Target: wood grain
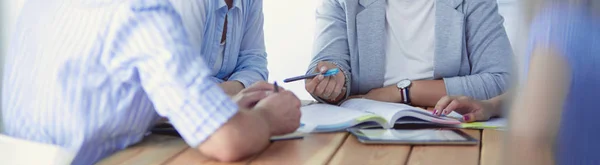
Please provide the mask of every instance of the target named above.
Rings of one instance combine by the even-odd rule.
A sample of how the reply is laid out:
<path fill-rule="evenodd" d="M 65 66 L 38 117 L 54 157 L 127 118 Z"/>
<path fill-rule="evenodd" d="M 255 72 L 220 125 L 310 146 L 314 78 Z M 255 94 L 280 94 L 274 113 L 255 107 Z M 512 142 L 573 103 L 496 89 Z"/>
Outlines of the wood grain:
<path fill-rule="evenodd" d="M 311 134 L 301 139 L 296 140 L 278 141 L 272 144 L 261 154 L 253 160 L 252 160 L 250 164 L 268 165 L 272 164 L 274 165 L 287 164 L 285 165 L 303 164 L 318 165 L 327 163 L 339 148 L 348 135 L 346 132 L 340 132 L 336 133 L 316 134 Z"/>
<path fill-rule="evenodd" d="M 436 146 L 432 145 L 428 146 L 413 146 L 409 159 L 407 164 L 412 165 L 471 165 L 475 165 L 479 164 L 479 159 L 480 149 L 479 145 L 465 146 Z M 479 140 L 480 139 L 481 131 L 479 130 L 463 130 L 464 132 Z"/>
<path fill-rule="evenodd" d="M 140 143 L 130 147 L 122 151 L 116 153 L 109 157 L 104 159 L 97 164 L 102 165 L 116 165 L 120 164 L 137 165 L 144 165 L 161 164 L 165 162 L 173 157 L 177 155 L 189 147 L 181 138 L 169 136 L 151 135 L 147 137 Z"/>
<path fill-rule="evenodd" d="M 485 129 L 484 131 L 483 129 L 482 141 L 481 156 L 481 160 L 480 164 L 483 165 L 501 165 L 502 163 L 502 155 L 504 139 L 503 136 L 504 136 L 504 132 L 502 131 L 490 129 Z"/>
<path fill-rule="evenodd" d="M 252 157 L 236 162 L 228 163 L 220 162 L 208 157 L 203 155 L 197 150 L 192 148 L 189 148 L 183 152 L 167 162 L 167 163 L 164 164 L 171 165 L 235 165 L 248 164 L 252 158 Z"/>
<path fill-rule="evenodd" d="M 411 145 L 369 145 L 363 144 L 358 141 L 354 135 L 349 135 L 342 146 L 335 155 L 329 164 L 339 165 L 368 164 L 386 165 L 389 164 L 405 164 L 411 150 Z"/>

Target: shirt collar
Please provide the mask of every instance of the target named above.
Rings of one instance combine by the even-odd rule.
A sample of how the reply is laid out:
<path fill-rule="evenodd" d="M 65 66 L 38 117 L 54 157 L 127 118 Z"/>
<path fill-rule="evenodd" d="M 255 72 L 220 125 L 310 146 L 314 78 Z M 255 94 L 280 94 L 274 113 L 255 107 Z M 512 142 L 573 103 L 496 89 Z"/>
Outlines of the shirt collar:
<path fill-rule="evenodd" d="M 218 2 L 217 6 L 217 10 L 224 8 L 227 8 L 227 4 L 226 4 L 225 0 L 217 0 Z M 237 8 L 241 9 L 242 5 L 241 4 L 241 0 L 233 0 L 232 9 Z"/>

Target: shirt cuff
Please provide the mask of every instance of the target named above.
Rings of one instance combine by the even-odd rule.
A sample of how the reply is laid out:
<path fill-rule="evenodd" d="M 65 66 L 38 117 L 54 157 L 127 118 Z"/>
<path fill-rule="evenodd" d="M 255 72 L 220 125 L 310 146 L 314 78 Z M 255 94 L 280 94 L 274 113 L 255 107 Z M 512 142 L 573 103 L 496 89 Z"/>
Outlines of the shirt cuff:
<path fill-rule="evenodd" d="M 224 82 L 225 81 L 216 77 L 211 77 L 211 81 L 215 83 L 216 84 L 220 84 Z"/>
<path fill-rule="evenodd" d="M 196 103 L 189 102 L 184 105 L 180 111 L 168 116 L 170 121 L 178 131 L 187 144 L 192 147 L 196 147 L 198 146 L 213 134 L 233 117 L 237 113 L 238 109 L 237 105 L 215 85 L 206 91 L 202 92 L 201 96 Z"/>
<path fill-rule="evenodd" d="M 252 85 L 257 82 L 262 80 L 265 81 L 259 75 L 252 71 L 241 71 L 233 74 L 228 80 L 229 81 L 238 81 L 246 88 Z"/>

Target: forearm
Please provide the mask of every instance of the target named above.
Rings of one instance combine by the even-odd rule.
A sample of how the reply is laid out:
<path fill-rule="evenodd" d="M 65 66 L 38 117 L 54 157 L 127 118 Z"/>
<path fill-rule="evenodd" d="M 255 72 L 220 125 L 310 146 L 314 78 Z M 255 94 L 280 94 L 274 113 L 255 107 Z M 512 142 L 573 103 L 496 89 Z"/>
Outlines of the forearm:
<path fill-rule="evenodd" d="M 203 143 L 197 147 L 203 154 L 217 159 L 217 160 L 229 162 L 241 159 L 256 153 L 264 149 L 269 143 L 270 131 L 269 126 L 264 118 L 259 111 L 253 111 L 241 110 L 224 125 L 220 128 Z"/>
<path fill-rule="evenodd" d="M 526 83 L 522 91 L 517 98 L 519 101 L 512 110 L 510 118 L 509 141 L 508 159 L 517 162 L 526 162 L 529 164 L 553 164 L 554 145 L 556 145 L 565 101 L 571 85 L 571 71 L 569 66 L 565 59 L 556 50 L 543 47 L 536 47 L 533 52 Z M 523 148 L 533 152 L 518 154 L 518 150 Z M 538 153 L 531 156 L 523 156 L 532 153 Z"/>
<path fill-rule="evenodd" d="M 542 139 L 526 137 L 520 137 L 515 135 L 508 137 L 507 143 L 511 145 L 506 146 L 505 152 L 505 156 L 503 164 L 520 165 L 548 165 L 555 164 L 553 156 L 553 149 L 549 144 L 553 142 L 548 139 Z"/>
<path fill-rule="evenodd" d="M 242 64 L 238 64 L 238 65 L 233 74 L 229 77 L 227 81 L 235 81 L 240 82 L 242 86 L 247 87 L 251 86 L 256 83 L 261 81 L 265 81 L 268 80 L 268 71 L 266 67 L 266 61 L 262 62 L 253 61 L 246 61 L 249 63 L 253 63 L 253 65 Z"/>
<path fill-rule="evenodd" d="M 492 108 L 490 109 L 492 117 L 501 116 L 504 104 L 508 98 L 507 95 L 510 95 L 510 93 L 506 93 L 501 95 L 500 95 L 485 101 L 485 102 L 489 102 L 492 106 Z"/>
<path fill-rule="evenodd" d="M 233 96 L 240 92 L 240 91 L 244 89 L 244 85 L 241 82 L 237 81 L 233 80 L 235 81 L 226 81 L 218 85 L 228 96 Z"/>
<path fill-rule="evenodd" d="M 412 105 L 418 106 L 431 107 L 435 106 L 438 101 L 444 96 L 446 96 L 446 88 L 443 80 L 420 80 L 416 81 L 413 81 L 411 86 L 409 90 L 409 95 Z"/>

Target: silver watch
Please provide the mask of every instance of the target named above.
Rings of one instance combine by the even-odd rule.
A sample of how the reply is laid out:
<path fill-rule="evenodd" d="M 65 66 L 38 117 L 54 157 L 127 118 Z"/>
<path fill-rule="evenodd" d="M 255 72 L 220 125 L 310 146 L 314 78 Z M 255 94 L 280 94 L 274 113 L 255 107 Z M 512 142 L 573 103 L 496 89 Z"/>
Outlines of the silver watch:
<path fill-rule="evenodd" d="M 410 104 L 411 102 L 409 96 L 409 89 L 412 83 L 412 81 L 408 79 L 404 79 L 402 80 L 396 84 L 397 88 L 398 88 L 400 93 L 401 93 L 403 100 L 402 104 L 403 103 L 406 104 Z"/>

